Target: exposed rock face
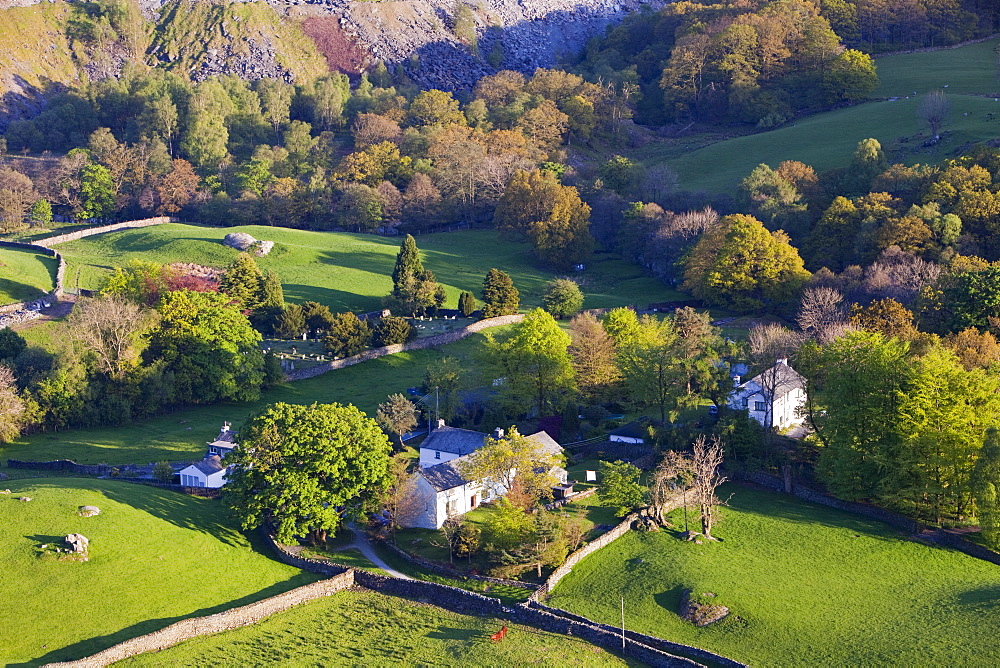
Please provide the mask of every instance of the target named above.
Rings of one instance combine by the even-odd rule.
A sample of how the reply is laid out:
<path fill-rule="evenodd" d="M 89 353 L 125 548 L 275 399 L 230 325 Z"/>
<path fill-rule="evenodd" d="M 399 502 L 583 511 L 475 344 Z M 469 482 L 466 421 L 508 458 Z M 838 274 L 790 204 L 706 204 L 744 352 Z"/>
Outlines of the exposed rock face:
<path fill-rule="evenodd" d="M 488 0 L 467 3 L 472 6 L 477 28 L 479 58 L 452 31 L 452 17 L 456 4 L 455 0 L 389 0 L 378 2 L 327 0 L 323 11 L 340 14 L 342 30 L 375 60 L 380 59 L 390 65 L 402 64 L 413 79 L 424 86 L 453 90 L 471 87 L 479 78 L 500 69 L 513 69 L 529 74 L 539 67 L 552 67 L 563 57 L 577 55 L 589 38 L 603 32 L 608 25 L 645 5 L 655 9 L 668 3 L 664 0 Z M 496 44 L 503 57 L 497 69 L 487 62 L 485 56 L 492 53 Z"/>
<path fill-rule="evenodd" d="M 448 90 L 468 89 L 481 77 L 501 69 L 513 69 L 529 74 L 537 67 L 554 67 L 563 56 L 577 55 L 590 37 L 601 34 L 608 25 L 618 21 L 626 14 L 646 6 L 657 10 L 669 0 L 469 0 L 476 26 L 479 55 L 457 38 L 453 30 L 456 0 L 266 0 L 278 12 L 296 20 L 303 19 L 303 30 L 311 37 L 332 68 L 353 74 L 381 59 L 390 67 L 400 65 L 420 85 Z M 269 77 L 291 80 L 294 72 L 279 57 L 279 49 L 267 33 L 230 44 L 213 45 L 189 75 L 197 81 L 219 73 L 234 73 L 246 79 Z M 147 17 L 156 17 L 163 0 L 140 0 Z M 0 8 L 34 4 L 45 0 L 0 0 Z M 498 44 L 499 67 L 495 67 L 486 60 Z M 166 63 L 171 58 L 154 47 L 152 56 Z M 119 58 L 113 58 L 106 66 L 120 65 Z"/>

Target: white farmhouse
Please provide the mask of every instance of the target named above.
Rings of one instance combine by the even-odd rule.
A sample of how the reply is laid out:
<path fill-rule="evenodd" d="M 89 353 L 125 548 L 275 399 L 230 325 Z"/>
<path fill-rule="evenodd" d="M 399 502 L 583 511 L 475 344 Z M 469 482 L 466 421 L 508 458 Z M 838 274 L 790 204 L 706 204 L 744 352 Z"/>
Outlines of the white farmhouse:
<path fill-rule="evenodd" d="M 211 455 L 200 461 L 194 463 L 179 472 L 181 485 L 189 487 L 220 488 L 225 484 L 227 469 L 218 455 Z"/>
<path fill-rule="evenodd" d="M 483 503 L 502 497 L 507 491 L 502 485 L 488 481 L 465 480 L 460 471 L 461 465 L 477 450 L 484 445 L 487 434 L 469 430 L 448 427 L 439 422 L 439 427 L 425 440 L 420 449 L 420 469 L 415 475 L 415 507 L 411 518 L 403 518 L 401 524 L 408 528 L 420 528 L 439 529 L 448 517 L 463 515 Z M 562 455 L 562 447 L 543 430 L 526 437 L 538 444 L 540 450 L 549 454 Z M 553 468 L 552 473 L 562 485 L 566 485 L 568 475 L 565 469 L 557 466 Z M 503 438 L 504 432 L 499 429 L 491 435 L 495 438 Z"/>
<path fill-rule="evenodd" d="M 729 398 L 729 407 L 736 410 L 746 410 L 752 418 L 766 428 L 784 429 L 801 422 L 800 410 L 806 400 L 806 379 L 789 366 L 786 359 L 778 359 L 775 365 L 744 382 L 740 382 L 740 376 L 734 376 L 734 389 Z"/>

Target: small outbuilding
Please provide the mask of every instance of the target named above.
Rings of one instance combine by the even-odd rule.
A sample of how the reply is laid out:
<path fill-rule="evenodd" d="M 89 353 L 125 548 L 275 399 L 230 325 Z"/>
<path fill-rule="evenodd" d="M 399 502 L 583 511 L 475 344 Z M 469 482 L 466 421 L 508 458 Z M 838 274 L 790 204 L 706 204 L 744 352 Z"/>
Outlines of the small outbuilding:
<path fill-rule="evenodd" d="M 227 470 L 218 455 L 212 455 L 181 470 L 179 474 L 181 485 L 188 487 L 220 488 L 225 484 Z"/>
<path fill-rule="evenodd" d="M 644 444 L 649 436 L 646 421 L 638 420 L 629 423 L 619 428 L 609 432 L 609 441 L 613 442 L 635 444 Z"/>

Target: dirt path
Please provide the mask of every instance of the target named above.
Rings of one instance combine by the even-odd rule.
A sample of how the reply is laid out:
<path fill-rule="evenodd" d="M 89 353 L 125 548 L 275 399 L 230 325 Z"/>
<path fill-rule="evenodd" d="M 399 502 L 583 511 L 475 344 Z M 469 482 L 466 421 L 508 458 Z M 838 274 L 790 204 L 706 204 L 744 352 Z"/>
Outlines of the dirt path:
<path fill-rule="evenodd" d="M 76 295 L 63 295 L 60 300 L 51 306 L 40 311 L 41 317 L 21 323 L 11 328 L 16 331 L 22 331 L 30 328 L 38 324 L 64 318 L 71 312 L 78 298 Z"/>

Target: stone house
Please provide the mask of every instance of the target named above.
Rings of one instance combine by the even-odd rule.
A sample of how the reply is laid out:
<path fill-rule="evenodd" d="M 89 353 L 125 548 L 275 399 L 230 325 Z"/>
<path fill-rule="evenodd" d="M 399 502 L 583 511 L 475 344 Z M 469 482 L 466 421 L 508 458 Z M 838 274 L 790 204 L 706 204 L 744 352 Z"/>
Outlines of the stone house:
<path fill-rule="evenodd" d="M 401 524 L 408 528 L 420 528 L 439 529 L 449 516 L 461 516 L 483 503 L 496 500 L 508 492 L 501 484 L 486 480 L 467 480 L 461 473 L 461 465 L 477 450 L 484 445 L 487 434 L 470 430 L 447 427 L 439 420 L 439 425 L 420 447 L 420 469 L 414 476 L 416 501 L 412 517 L 404 519 Z M 562 447 L 543 430 L 526 437 L 538 444 L 540 450 L 549 454 L 562 455 Z M 566 470 L 560 466 L 555 466 L 551 472 L 561 485 L 566 485 L 568 476 Z M 504 432 L 499 429 L 491 435 L 495 438 L 503 438 Z"/>

